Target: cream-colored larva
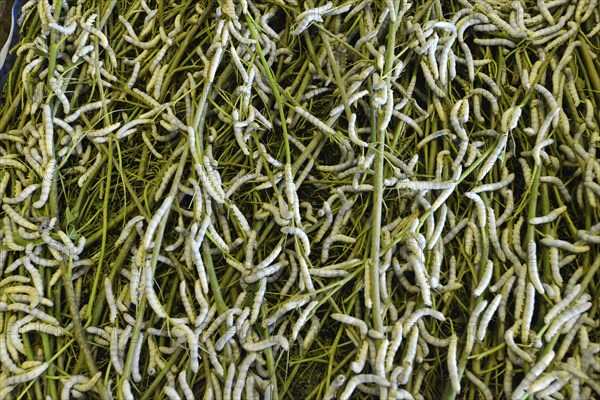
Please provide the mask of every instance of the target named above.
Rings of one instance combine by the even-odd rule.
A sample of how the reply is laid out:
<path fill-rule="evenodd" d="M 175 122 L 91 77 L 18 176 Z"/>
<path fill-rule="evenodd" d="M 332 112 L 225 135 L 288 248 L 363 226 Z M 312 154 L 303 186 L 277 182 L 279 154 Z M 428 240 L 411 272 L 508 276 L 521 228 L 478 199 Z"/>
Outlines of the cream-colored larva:
<path fill-rule="evenodd" d="M 232 397 L 233 400 L 242 400 L 242 394 L 244 391 L 246 380 L 249 370 L 251 366 L 255 361 L 257 357 L 257 353 L 250 353 L 243 359 L 238 368 L 238 376 L 235 384 L 233 388 L 233 392 Z"/>
<path fill-rule="evenodd" d="M 505 341 L 508 348 L 524 361 L 529 363 L 533 362 L 532 356 L 516 345 L 514 338 L 514 331 L 519 327 L 519 323 L 517 322 L 512 327 L 505 331 L 504 336 Z"/>
<path fill-rule="evenodd" d="M 497 235 L 497 228 L 496 219 L 493 207 L 487 207 L 488 215 L 488 230 L 489 240 L 497 256 L 502 262 L 506 262 L 506 256 L 501 245 Z"/>
<path fill-rule="evenodd" d="M 346 385 L 344 390 L 340 396 L 340 400 L 346 400 L 350 399 L 355 390 L 358 385 L 363 385 L 369 383 L 374 383 L 380 387 L 386 388 L 390 387 L 390 382 L 383 377 L 377 375 L 371 374 L 359 374 L 361 375 L 356 375 L 349 379 Z"/>
<path fill-rule="evenodd" d="M 496 191 L 508 186 L 509 184 L 513 182 L 515 176 L 514 173 L 511 173 L 505 177 L 505 178 L 498 182 L 489 184 L 485 184 L 474 188 L 470 191 L 473 193 L 480 193 L 490 191 Z"/>
<path fill-rule="evenodd" d="M 436 310 L 429 308 L 422 308 L 412 313 L 406 320 L 404 324 L 403 330 L 406 334 L 411 331 L 413 327 L 416 327 L 418 320 L 425 316 L 430 316 L 440 321 L 445 321 L 445 316 L 440 312 Z"/>
<path fill-rule="evenodd" d="M 528 340 L 533 316 L 534 312 L 535 300 L 535 289 L 531 282 L 527 283 L 524 310 L 521 319 L 521 339 L 524 343 Z"/>
<path fill-rule="evenodd" d="M 457 354 L 458 344 L 458 336 L 453 333 L 450 337 L 450 341 L 448 349 L 447 360 L 447 365 L 451 383 L 452 390 L 457 394 L 460 393 L 461 388 L 459 375 L 458 374 Z"/>
<path fill-rule="evenodd" d="M 555 352 L 552 350 L 550 350 L 540 358 L 537 362 L 525 376 L 521 382 L 517 387 L 512 394 L 512 400 L 517 400 L 522 398 L 527 392 L 530 386 L 543 371 L 548 367 L 555 357 Z"/>
<path fill-rule="evenodd" d="M 0 383 L 0 388 L 9 387 L 17 385 L 22 383 L 26 383 L 37 379 L 40 375 L 44 373 L 49 366 L 49 362 L 45 362 L 40 365 L 26 372 L 11 376 L 1 380 Z"/>
<path fill-rule="evenodd" d="M 178 375 L 178 382 L 186 400 L 194 400 L 195 398 L 193 390 L 192 390 L 187 381 L 187 377 L 185 368 Z"/>
<path fill-rule="evenodd" d="M 67 114 L 70 112 L 70 105 L 67 97 L 64 93 L 59 82 L 58 82 L 56 78 L 52 77 L 49 81 L 50 86 L 52 90 L 55 94 L 62 105 L 64 113 Z"/>
<path fill-rule="evenodd" d="M 51 159 L 48 163 L 42 181 L 41 189 L 40 194 L 40 198 L 33 203 L 34 208 L 42 208 L 46 203 L 50 194 L 52 183 L 57 165 L 56 159 Z"/>
<path fill-rule="evenodd" d="M 164 389 L 164 393 L 167 397 L 168 399 L 173 400 L 181 400 L 181 398 L 176 390 L 176 389 L 171 386 L 166 386 Z"/>
<path fill-rule="evenodd" d="M 122 361 L 119 355 L 118 338 L 118 329 L 112 327 L 110 334 L 110 343 L 109 350 L 111 362 L 116 371 L 119 375 L 123 375 L 123 366 Z"/>
<path fill-rule="evenodd" d="M 304 230 L 298 227 L 292 227 L 286 226 L 280 228 L 280 231 L 285 234 L 291 234 L 299 238 L 302 245 L 304 251 L 304 255 L 306 256 L 310 255 L 310 241 L 307 235 Z"/>
<path fill-rule="evenodd" d="M 191 303 L 191 302 L 187 294 L 187 289 L 185 280 L 182 280 L 179 286 L 180 291 L 181 301 L 187 314 L 190 321 L 195 321 L 196 319 L 196 315 Z"/>
<path fill-rule="evenodd" d="M 294 109 L 295 112 L 303 117 L 318 129 L 324 133 L 329 135 L 336 136 L 336 132 L 328 125 L 310 113 L 300 106 L 296 106 Z"/>
<path fill-rule="evenodd" d="M 552 277 L 554 281 L 557 285 L 562 286 L 563 282 L 562 276 L 561 276 L 560 272 L 559 257 L 559 253 L 557 247 L 551 247 L 549 250 L 549 259 Z"/>
<path fill-rule="evenodd" d="M 368 332 L 368 328 L 366 324 L 363 320 L 343 314 L 336 313 L 331 314 L 331 318 L 343 323 L 354 326 L 354 327 L 358 328 L 361 337 L 365 338 Z"/>
<path fill-rule="evenodd" d="M 482 295 L 488 287 L 492 277 L 494 268 L 494 264 L 493 261 L 488 259 L 486 262 L 486 266 L 480 280 L 479 281 L 477 287 L 474 289 L 473 294 L 476 298 Z"/>
<path fill-rule="evenodd" d="M 123 398 L 126 400 L 134 400 L 135 398 L 132 392 L 131 387 L 130 381 L 126 379 L 126 380 L 123 381 L 121 389 L 122 391 Z"/>
<path fill-rule="evenodd" d="M 477 331 L 477 339 L 482 342 L 485 338 L 486 331 L 489 324 L 492 318 L 499 306 L 502 299 L 502 295 L 498 293 L 489 305 L 483 314 L 479 323 Z"/>
<path fill-rule="evenodd" d="M 105 295 L 109 310 L 109 318 L 111 323 L 114 324 L 116 320 L 118 313 L 117 307 L 115 302 L 115 298 L 112 289 L 112 284 L 109 278 L 105 276 L 104 283 Z"/>
<path fill-rule="evenodd" d="M 464 197 L 466 197 L 474 202 L 476 207 L 477 215 L 480 228 L 484 228 L 487 223 L 487 216 L 486 207 L 483 201 L 479 195 L 475 193 L 471 192 L 467 192 Z"/>
<path fill-rule="evenodd" d="M 542 244 L 548 247 L 555 247 L 569 252 L 576 253 L 584 253 L 589 251 L 591 247 L 584 245 L 576 245 L 566 241 L 558 239 L 555 239 L 551 237 L 547 237 L 540 240 Z"/>
<path fill-rule="evenodd" d="M 61 391 L 60 398 L 62 400 L 69 400 L 71 397 L 71 392 L 75 385 L 77 384 L 81 384 L 89 380 L 88 378 L 82 375 L 74 375 L 76 376 L 71 376 L 63 385 L 63 387 Z"/>
<path fill-rule="evenodd" d="M 581 284 L 577 284 L 570 290 L 564 298 L 547 311 L 544 317 L 544 322 L 549 325 L 556 316 L 557 316 L 571 304 L 580 293 L 581 291 Z"/>
<path fill-rule="evenodd" d="M 499 136 L 498 143 L 492 152 L 486 160 L 476 176 L 476 180 L 481 181 L 488 173 L 496 163 L 497 160 L 500 155 L 505 149 L 508 139 L 508 134 L 504 133 Z"/>
<path fill-rule="evenodd" d="M 143 216 L 136 216 L 128 221 L 121 232 L 121 233 L 115 242 L 115 246 L 119 246 L 123 243 L 124 243 L 127 238 L 131 233 L 134 227 L 145 219 Z"/>
<path fill-rule="evenodd" d="M 90 378 L 85 377 L 85 381 L 84 379 L 83 382 L 76 383 L 73 388 L 77 390 L 77 391 L 85 393 L 86 392 L 91 391 L 102 376 L 102 372 L 99 372 Z"/>
<path fill-rule="evenodd" d="M 10 219 L 10 220 L 19 225 L 27 229 L 36 231 L 38 230 L 38 226 L 29 221 L 18 213 L 8 204 L 2 204 L 2 208 Z M 7 227 L 5 230 L 10 228 Z"/>
<path fill-rule="evenodd" d="M 308 304 L 300 314 L 293 326 L 292 331 L 292 341 L 296 340 L 300 331 L 309 317 L 309 316 L 313 311 L 319 304 L 319 301 L 315 300 Z"/>
<path fill-rule="evenodd" d="M 8 351 L 7 346 L 7 342 L 6 344 L 7 339 L 5 335 L 0 335 L 0 361 L 5 369 L 14 374 L 20 374 L 24 372 L 24 370 L 16 365 L 12 359 Z"/>
<path fill-rule="evenodd" d="M 490 291 L 493 293 L 497 292 L 499 290 L 504 287 L 504 286 L 508 281 L 514 274 L 515 270 L 514 266 L 511 266 L 507 271 L 503 273 L 501 277 L 497 280 L 495 284 L 490 287 Z"/>
<path fill-rule="evenodd" d="M 528 273 L 531 282 L 539 293 L 543 295 L 545 292 L 540 279 L 538 271 L 537 253 L 536 251 L 537 247 L 534 240 L 530 240 L 527 246 L 527 261 Z"/>
<path fill-rule="evenodd" d="M 145 292 L 148 303 L 155 313 L 159 318 L 166 318 L 167 316 L 166 312 L 159 299 L 154 289 L 154 277 L 152 271 L 150 267 L 146 266 L 146 271 L 142 272 L 145 276 Z"/>
<path fill-rule="evenodd" d="M 467 334 L 465 346 L 464 351 L 468 354 L 470 354 L 477 339 L 476 334 L 477 322 L 480 315 L 487 306 L 489 301 L 483 300 L 477 304 L 470 315 L 467 327 Z"/>

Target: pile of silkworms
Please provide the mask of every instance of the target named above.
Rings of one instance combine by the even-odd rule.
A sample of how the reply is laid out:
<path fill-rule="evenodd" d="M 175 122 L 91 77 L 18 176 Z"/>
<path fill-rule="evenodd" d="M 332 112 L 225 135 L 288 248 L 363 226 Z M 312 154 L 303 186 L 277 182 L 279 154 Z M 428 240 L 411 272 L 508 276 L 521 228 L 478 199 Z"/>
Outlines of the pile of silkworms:
<path fill-rule="evenodd" d="M 597 0 L 455 0 L 237 1 L 31 0 L 23 6 L 22 40 L 13 50 L 19 56 L 4 88 L 0 135 L 0 398 L 65 399 L 75 398 L 126 399 L 360 399 L 503 398 L 588 399 L 600 397 L 599 269 L 600 265 L 600 163 L 598 158 L 600 90 L 600 13 Z"/>

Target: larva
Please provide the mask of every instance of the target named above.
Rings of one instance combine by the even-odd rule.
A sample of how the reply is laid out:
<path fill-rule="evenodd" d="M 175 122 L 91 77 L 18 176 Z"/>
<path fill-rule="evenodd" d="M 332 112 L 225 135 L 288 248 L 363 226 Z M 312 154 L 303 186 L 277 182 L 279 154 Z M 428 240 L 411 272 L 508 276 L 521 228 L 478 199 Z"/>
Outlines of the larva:
<path fill-rule="evenodd" d="M 10 220 L 19 225 L 27 229 L 36 231 L 38 230 L 38 226 L 29 221 L 18 213 L 8 204 L 2 204 L 2 208 L 10 219 Z M 5 225 L 5 231 L 11 229 Z"/>
<path fill-rule="evenodd" d="M 123 375 L 123 364 L 121 363 L 121 359 L 119 355 L 118 340 L 118 329 L 112 327 L 110 334 L 110 344 L 109 349 L 111 362 L 116 371 L 119 375 Z"/>
<path fill-rule="evenodd" d="M 115 323 L 118 313 L 117 307 L 115 302 L 115 298 L 112 289 L 112 284 L 109 278 L 105 276 L 104 283 L 105 295 L 109 310 L 110 321 L 113 325 Z"/>
<path fill-rule="evenodd" d="M 487 306 L 488 302 L 487 300 L 483 300 L 477 304 L 470 315 L 467 327 L 467 336 L 464 351 L 468 354 L 470 354 L 477 338 L 476 333 L 477 321 L 480 315 Z"/>
<path fill-rule="evenodd" d="M 329 135 L 336 136 L 336 132 L 332 128 L 322 121 L 310 113 L 300 106 L 296 106 L 294 109 L 295 112 L 303 117 L 318 129 L 324 133 Z"/>
<path fill-rule="evenodd" d="M 539 293 L 543 295 L 545 292 L 540 280 L 538 272 L 538 268 L 536 248 L 537 248 L 536 244 L 534 240 L 530 240 L 527 247 L 527 263 L 528 271 L 531 282 Z"/>
<path fill-rule="evenodd" d="M 484 399 L 487 400 L 493 400 L 493 396 L 491 391 L 483 381 L 482 381 L 474 375 L 471 371 L 467 370 L 465 370 L 465 374 L 467 378 L 468 379 L 479 389 L 482 394 Z"/>
<path fill-rule="evenodd" d="M 532 218 L 529 220 L 529 224 L 533 225 L 537 225 L 551 222 L 556 220 L 561 214 L 567 210 L 567 206 L 562 206 L 555 209 L 546 215 L 544 216 L 536 217 Z"/>
<path fill-rule="evenodd" d="M 483 201 L 479 195 L 472 192 L 468 192 L 464 194 L 466 197 L 474 202 L 476 207 L 477 215 L 480 229 L 486 227 L 487 217 L 486 207 Z"/>
<path fill-rule="evenodd" d="M 477 333 L 477 338 L 479 341 L 483 341 L 489 324 L 492 318 L 499 306 L 502 299 L 502 294 L 497 294 L 494 298 L 485 311 L 482 316 L 478 326 Z"/>
<path fill-rule="evenodd" d="M 61 103 L 65 114 L 69 114 L 70 110 L 70 105 L 68 99 L 62 90 L 61 86 L 57 80 L 56 78 L 52 77 L 49 81 L 50 86 L 53 92 L 54 92 L 58 99 Z"/>
<path fill-rule="evenodd" d="M 115 242 L 115 246 L 119 246 L 123 243 L 124 243 L 127 238 L 131 233 L 134 227 L 137 224 L 141 222 L 145 219 L 143 216 L 136 216 L 128 221 L 121 232 L 121 233 Z"/>
<path fill-rule="evenodd" d="M 33 203 L 33 208 L 41 208 L 45 205 L 48 200 L 52 186 L 52 181 L 54 178 L 54 173 L 56 169 L 56 159 L 51 159 L 46 167 L 46 170 L 42 179 L 42 184 L 40 192 L 40 198 Z"/>
<path fill-rule="evenodd" d="M 278 345 L 286 351 L 289 349 L 289 345 L 288 340 L 283 336 L 279 335 L 275 335 L 265 339 L 254 342 L 250 342 L 248 341 L 242 344 L 242 346 L 246 351 L 251 352 L 259 352 L 271 347 Z"/>
<path fill-rule="evenodd" d="M 280 231 L 285 234 L 291 234 L 299 238 L 303 248 L 304 252 L 304 256 L 308 256 L 310 253 L 310 241 L 307 235 L 301 228 L 285 226 L 280 228 Z"/>
<path fill-rule="evenodd" d="M 359 374 L 361 375 L 356 375 L 349 379 L 344 390 L 340 396 L 340 400 L 346 400 L 350 399 L 356 388 L 359 384 L 375 383 L 377 386 L 386 388 L 390 387 L 390 382 L 386 379 L 377 375 L 371 374 Z"/>
<path fill-rule="evenodd" d="M 458 344 L 458 336 L 453 333 L 450 337 L 450 341 L 448 349 L 447 362 L 448 372 L 449 372 L 452 389 L 456 394 L 460 393 L 461 388 L 459 375 L 458 374 L 457 354 Z"/>
<path fill-rule="evenodd" d="M 581 289 L 581 285 L 577 284 L 571 289 L 563 299 L 556 304 L 546 313 L 544 317 L 544 322 L 549 325 L 555 317 L 568 307 L 571 302 L 575 300 L 575 299 L 580 293 Z"/>
<path fill-rule="evenodd" d="M 338 313 L 331 314 L 331 318 L 343 323 L 356 327 L 359 331 L 361 337 L 365 338 L 368 332 L 368 328 L 366 324 L 363 320 L 357 318 L 342 314 Z"/>
<path fill-rule="evenodd" d="M 78 390 L 77 391 L 85 393 L 86 392 L 91 391 L 102 376 L 102 372 L 99 372 L 90 378 L 85 377 L 85 378 L 82 382 L 74 384 L 74 389 Z"/>
<path fill-rule="evenodd" d="M 406 333 L 411 332 L 412 328 L 416 326 L 418 320 L 425 316 L 430 316 L 440 321 L 445 321 L 444 315 L 440 312 L 436 310 L 429 308 L 422 308 L 412 313 L 406 320 L 404 324 L 403 331 Z"/>
<path fill-rule="evenodd" d="M 589 251 L 591 247 L 584 245 L 576 245 L 566 241 L 552 238 L 553 237 L 547 237 L 540 240 L 542 244 L 548 247 L 555 247 L 564 250 L 568 252 L 577 253 L 584 253 Z"/>
<path fill-rule="evenodd" d="M 530 281 L 527 285 L 526 290 L 524 309 L 521 319 L 521 338 L 524 343 L 528 340 L 531 326 L 531 322 L 533 317 L 535 301 L 535 289 L 532 283 Z"/>
<path fill-rule="evenodd" d="M 140 371 L 140 360 L 142 349 L 143 341 L 143 337 L 140 335 L 137 340 L 133 340 L 133 342 L 135 347 L 132 360 L 131 373 L 134 382 L 141 382 L 142 378 Z M 123 316 L 128 315 L 127 313 Z"/>
<path fill-rule="evenodd" d="M 141 273 L 145 273 L 145 290 L 146 296 L 148 303 L 159 318 L 166 318 L 167 315 L 161 303 L 154 290 L 154 279 L 152 271 L 147 265 L 145 271 Z"/>
<path fill-rule="evenodd" d="M 471 190 L 471 192 L 476 194 L 484 192 L 493 191 L 497 191 L 508 186 L 509 184 L 513 182 L 515 176 L 514 173 L 510 173 L 510 174 L 500 181 L 495 183 L 481 185 L 476 187 Z"/>
<path fill-rule="evenodd" d="M 513 352 L 519 357 L 526 362 L 530 363 L 534 362 L 530 354 L 524 351 L 524 350 L 517 346 L 514 340 L 514 332 L 519 326 L 519 321 L 512 326 L 512 327 L 505 331 L 504 336 L 505 341 L 509 349 Z"/>
<path fill-rule="evenodd" d="M 22 383 L 26 383 L 36 379 L 42 374 L 44 373 L 49 366 L 49 363 L 45 362 L 40 365 L 26 372 L 11 376 L 4 379 L 0 382 L 0 388 L 5 387 L 11 387 Z"/>
<path fill-rule="evenodd" d="M 492 207 L 487 207 L 488 215 L 488 228 L 489 240 L 492 245 L 497 256 L 502 262 L 506 262 L 506 255 L 505 255 L 497 235 L 497 231 L 496 220 L 494 211 Z"/>
<path fill-rule="evenodd" d="M 500 155 L 505 149 L 508 139 L 508 134 L 504 133 L 499 136 L 498 143 L 492 152 L 486 160 L 476 176 L 476 180 L 481 181 L 489 172 L 496 163 L 496 161 Z"/>
<path fill-rule="evenodd" d="M 243 359 L 238 368 L 238 376 L 233 391 L 232 399 L 237 400 L 241 400 L 244 389 L 250 366 L 254 363 L 257 357 L 257 353 L 250 353 Z"/>
<path fill-rule="evenodd" d="M 526 393 L 530 386 L 535 380 L 551 363 L 555 356 L 555 352 L 552 350 L 550 350 L 540 358 L 537 362 L 525 376 L 521 382 L 514 391 L 512 395 L 512 399 L 515 400 L 522 398 Z"/>
<path fill-rule="evenodd" d="M 126 380 L 123 381 L 121 389 L 122 391 L 123 398 L 126 400 L 134 400 L 135 398 L 132 392 L 131 387 L 130 381 L 126 379 Z"/>
<path fill-rule="evenodd" d="M 474 289 L 473 294 L 476 298 L 482 295 L 489 285 L 493 274 L 494 265 L 493 261 L 488 259 L 486 262 L 486 266 L 484 270 L 483 274 L 476 288 Z"/>
<path fill-rule="evenodd" d="M 0 362 L 2 362 L 2 365 L 6 367 L 7 370 L 13 374 L 21 374 L 25 371 L 16 365 L 8 352 L 6 340 L 8 339 L 3 334 L 0 338 Z"/>

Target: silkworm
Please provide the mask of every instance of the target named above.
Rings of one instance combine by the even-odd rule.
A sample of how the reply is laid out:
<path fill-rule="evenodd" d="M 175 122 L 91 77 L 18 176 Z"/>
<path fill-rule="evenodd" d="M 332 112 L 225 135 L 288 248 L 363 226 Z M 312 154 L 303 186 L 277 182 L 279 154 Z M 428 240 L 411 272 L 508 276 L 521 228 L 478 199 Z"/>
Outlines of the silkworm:
<path fill-rule="evenodd" d="M 145 289 L 146 296 L 148 303 L 159 318 L 166 318 L 167 316 L 166 312 L 154 290 L 154 279 L 153 274 L 151 268 L 146 267 L 145 276 Z"/>
<path fill-rule="evenodd" d="M 589 251 L 591 247 L 584 245 L 576 245 L 566 241 L 552 238 L 553 237 L 547 237 L 540 240 L 543 245 L 550 247 L 555 247 L 569 252 L 576 253 L 584 253 Z"/>
<path fill-rule="evenodd" d="M 310 247 L 310 241 L 307 235 L 301 228 L 285 226 L 280 228 L 280 231 L 285 234 L 291 234 L 299 238 L 303 248 L 304 252 L 304 256 L 308 256 L 311 250 Z"/>
<path fill-rule="evenodd" d="M 562 206 L 555 209 L 549 213 L 547 215 L 538 217 L 532 218 L 529 220 L 529 224 L 533 225 L 537 225 L 551 222 L 557 219 L 561 214 L 567 210 L 567 206 Z"/>
<path fill-rule="evenodd" d="M 475 343 L 476 338 L 476 333 L 477 321 L 480 315 L 486 307 L 488 303 L 486 299 L 477 304 L 470 315 L 467 327 L 467 336 L 464 351 L 468 354 L 470 354 L 472 350 Z"/>
<path fill-rule="evenodd" d="M 545 292 L 540 280 L 538 272 L 538 268 L 536 248 L 537 248 L 536 244 L 534 240 L 530 240 L 527 247 L 527 265 L 530 279 L 535 288 L 542 296 Z"/>
<path fill-rule="evenodd" d="M 102 158 L 102 154 L 98 153 L 94 162 L 92 166 L 88 168 L 84 174 L 79 178 L 77 183 L 80 188 L 82 188 L 84 184 L 90 176 L 94 174 L 101 166 Z"/>
<path fill-rule="evenodd" d="M 336 136 L 336 132 L 328 125 L 310 113 L 300 106 L 296 106 L 294 109 L 295 112 L 303 117 L 318 129 L 324 133 L 332 136 Z"/>
<path fill-rule="evenodd" d="M 375 383 L 377 386 L 386 388 L 390 387 L 390 382 L 386 379 L 377 375 L 369 374 L 359 374 L 361 375 L 356 375 L 349 379 L 344 390 L 340 396 L 340 400 L 346 400 L 350 399 L 357 386 L 360 384 Z"/>
<path fill-rule="evenodd" d="M 338 313 L 334 313 L 330 316 L 335 320 L 356 327 L 359 331 L 361 337 L 365 338 L 368 332 L 368 328 L 366 324 L 363 320 L 357 318 L 342 314 Z"/>
<path fill-rule="evenodd" d="M 19 225 L 27 229 L 36 231 L 38 230 L 38 226 L 29 221 L 18 213 L 8 204 L 2 204 L 2 208 L 6 213 L 10 220 Z M 5 230 L 10 228 L 5 226 Z"/>
<path fill-rule="evenodd" d="M 496 146 L 492 152 L 488 157 L 479 171 L 476 177 L 476 180 L 481 181 L 488 173 L 496 163 L 497 159 L 504 150 L 508 140 L 508 134 L 504 133 L 499 135 L 498 142 Z"/>
<path fill-rule="evenodd" d="M 68 99 L 62 90 L 61 86 L 58 82 L 56 78 L 52 77 L 49 81 L 50 86 L 52 90 L 55 94 L 62 105 L 64 113 L 67 114 L 70 112 L 70 105 Z"/>
<path fill-rule="evenodd" d="M 514 391 L 512 395 L 513 400 L 519 399 L 523 397 L 531 385 L 535 380 L 551 363 L 555 356 L 555 352 L 552 350 L 550 350 L 540 358 L 537 362 L 525 376 L 521 382 Z"/>
<path fill-rule="evenodd" d="M 35 183 L 28 186 L 22 190 L 19 194 L 14 197 L 4 197 L 2 200 L 3 203 L 8 204 L 17 204 L 21 203 L 27 199 L 29 197 L 38 189 L 39 189 L 40 185 L 36 183 Z"/>
<path fill-rule="evenodd" d="M 533 317 L 535 301 L 535 289 L 532 283 L 528 282 L 526 289 L 526 292 L 524 308 L 521 325 L 521 338 L 523 341 L 527 341 L 529 337 L 529 333 L 531 325 L 531 321 Z"/>
<path fill-rule="evenodd" d="M 492 318 L 499 306 L 502 299 L 502 295 L 498 293 L 494 298 L 485 311 L 482 316 L 478 326 L 477 333 L 477 338 L 480 342 L 484 340 L 486 331 L 489 324 Z"/>
<path fill-rule="evenodd" d="M 487 216 L 486 207 L 483 201 L 479 195 L 472 192 L 465 193 L 465 197 L 475 202 L 476 210 L 480 228 L 485 228 L 487 220 Z"/>
<path fill-rule="evenodd" d="M 508 186 L 509 184 L 513 182 L 515 176 L 514 173 L 510 173 L 504 178 L 500 181 L 495 183 L 481 185 L 476 187 L 471 190 L 471 192 L 476 194 L 484 192 L 493 191 L 497 191 Z"/>
<path fill-rule="evenodd" d="M 105 295 L 106 299 L 109 309 L 109 316 L 110 322 L 114 324 L 116 320 L 118 313 L 117 307 L 115 301 L 114 295 L 112 289 L 112 284 L 109 278 L 105 276 L 104 283 Z"/>
<path fill-rule="evenodd" d="M 49 366 L 49 363 L 45 362 L 40 365 L 26 372 L 11 376 L 4 379 L 0 382 L 0 387 L 9 387 L 17 385 L 22 383 L 26 383 L 37 379 L 40 375 L 44 373 Z"/>
<path fill-rule="evenodd" d="M 457 354 L 458 342 L 458 336 L 453 333 L 450 337 L 450 341 L 448 349 L 447 360 L 447 365 L 450 378 L 451 385 L 453 392 L 457 394 L 460 393 L 461 388 L 459 375 L 458 374 Z"/>
<path fill-rule="evenodd" d="M 581 285 L 577 284 L 569 291 L 565 297 L 551 308 L 547 312 L 544 317 L 544 322 L 549 325 L 555 317 L 568 307 L 570 303 L 574 301 L 576 297 L 580 294 L 581 289 Z"/>
<path fill-rule="evenodd" d="M 99 380 L 103 373 L 99 372 L 90 378 L 84 377 L 82 381 L 75 384 L 74 387 L 77 391 L 82 392 L 84 393 L 92 390 Z"/>
<path fill-rule="evenodd" d="M 531 355 L 516 345 L 514 338 L 514 330 L 518 328 L 518 323 L 517 323 L 504 332 L 504 337 L 507 347 L 512 351 L 519 357 L 525 361 L 529 363 L 533 362 Z"/>
<path fill-rule="evenodd" d="M 425 316 L 430 316 L 440 321 L 445 321 L 445 316 L 440 312 L 436 310 L 429 308 L 422 308 L 412 313 L 406 320 L 404 324 L 403 331 L 406 333 L 411 332 L 412 328 L 416 326 L 418 320 Z"/>
<path fill-rule="evenodd" d="M 115 246 L 117 247 L 124 243 L 127 238 L 131 233 L 135 225 L 141 222 L 145 219 L 144 216 L 136 216 L 128 221 L 121 232 L 121 233 L 115 242 Z"/>
<path fill-rule="evenodd" d="M 476 288 L 474 289 L 473 294 L 476 298 L 482 295 L 489 285 L 493 274 L 494 265 L 492 260 L 487 260 L 485 269 L 481 278 Z"/>

